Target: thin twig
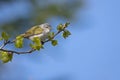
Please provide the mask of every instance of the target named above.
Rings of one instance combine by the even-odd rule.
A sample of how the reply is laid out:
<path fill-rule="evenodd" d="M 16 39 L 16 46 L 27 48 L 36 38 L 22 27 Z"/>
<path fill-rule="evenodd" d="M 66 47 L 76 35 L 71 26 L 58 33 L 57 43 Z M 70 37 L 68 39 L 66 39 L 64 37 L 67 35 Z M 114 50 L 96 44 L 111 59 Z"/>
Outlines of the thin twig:
<path fill-rule="evenodd" d="M 3 43 L 0 47 L 1 50 L 5 45 L 5 43 Z"/>
<path fill-rule="evenodd" d="M 19 52 L 11 50 L 1 49 L 0 50 L 2 51 L 14 53 L 19 54 L 24 54 L 31 53 L 35 51 L 35 49 L 32 49 L 28 51 L 24 52 Z"/>
<path fill-rule="evenodd" d="M 1 47 L 0 48 L 1 49 L 5 47 L 9 42 L 5 40 L 4 41 Z"/>

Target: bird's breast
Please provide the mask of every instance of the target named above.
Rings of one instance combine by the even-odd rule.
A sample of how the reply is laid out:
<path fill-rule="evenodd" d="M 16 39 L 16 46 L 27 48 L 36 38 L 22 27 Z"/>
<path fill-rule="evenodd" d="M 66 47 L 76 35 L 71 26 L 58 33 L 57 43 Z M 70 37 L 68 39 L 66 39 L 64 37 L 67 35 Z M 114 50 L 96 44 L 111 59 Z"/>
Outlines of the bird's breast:
<path fill-rule="evenodd" d="M 32 40 L 34 37 L 38 37 L 43 41 L 45 41 L 48 37 L 48 33 L 51 31 L 48 29 L 46 29 L 42 32 L 44 33 L 33 35 L 35 36 L 32 36 L 28 37 Z"/>

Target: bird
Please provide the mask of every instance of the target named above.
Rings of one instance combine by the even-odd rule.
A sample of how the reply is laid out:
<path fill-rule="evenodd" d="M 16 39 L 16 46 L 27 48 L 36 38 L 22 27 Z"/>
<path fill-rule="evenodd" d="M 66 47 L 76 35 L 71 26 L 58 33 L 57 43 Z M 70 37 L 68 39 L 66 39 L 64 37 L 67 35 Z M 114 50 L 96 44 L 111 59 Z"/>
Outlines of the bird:
<path fill-rule="evenodd" d="M 21 37 L 26 38 L 32 40 L 36 37 L 39 37 L 43 43 L 48 37 L 48 35 L 51 30 L 51 25 L 48 23 L 44 23 L 39 25 L 34 26 L 29 29 L 24 33 L 19 36 L 23 36 Z"/>

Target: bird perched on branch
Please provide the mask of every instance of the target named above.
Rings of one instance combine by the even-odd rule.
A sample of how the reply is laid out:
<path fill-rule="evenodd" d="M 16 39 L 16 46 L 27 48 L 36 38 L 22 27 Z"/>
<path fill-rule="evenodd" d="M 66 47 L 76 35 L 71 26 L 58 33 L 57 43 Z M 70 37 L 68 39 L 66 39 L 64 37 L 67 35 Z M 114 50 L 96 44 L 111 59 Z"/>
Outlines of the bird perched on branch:
<path fill-rule="evenodd" d="M 47 23 L 43 23 L 45 24 L 42 24 L 34 26 L 28 30 L 23 34 L 21 34 L 21 36 L 28 39 L 33 40 L 34 37 L 38 37 L 42 40 L 40 41 L 44 41 L 48 38 L 48 34 L 51 30 L 51 25 Z"/>

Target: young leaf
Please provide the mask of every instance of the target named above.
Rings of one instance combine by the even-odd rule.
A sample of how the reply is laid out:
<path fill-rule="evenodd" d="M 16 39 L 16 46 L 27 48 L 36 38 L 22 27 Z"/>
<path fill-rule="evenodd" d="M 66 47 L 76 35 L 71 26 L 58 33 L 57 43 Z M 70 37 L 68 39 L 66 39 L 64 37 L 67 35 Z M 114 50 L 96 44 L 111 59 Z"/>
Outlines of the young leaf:
<path fill-rule="evenodd" d="M 57 40 L 52 40 L 51 43 L 54 47 L 55 46 L 58 44 Z"/>
<path fill-rule="evenodd" d="M 66 28 L 70 23 L 71 22 L 66 22 L 65 24 Z"/>
<path fill-rule="evenodd" d="M 39 45 L 41 44 L 41 39 L 39 37 L 35 37 L 35 39 L 34 37 L 32 41 L 34 42 L 34 44 Z"/>
<path fill-rule="evenodd" d="M 36 45 L 35 48 L 36 50 L 40 50 L 41 49 L 41 45 Z"/>
<path fill-rule="evenodd" d="M 63 30 L 64 26 L 63 28 L 63 24 L 59 24 L 57 27 L 57 30 Z"/>
<path fill-rule="evenodd" d="M 8 40 L 10 36 L 5 32 L 1 32 L 3 33 L 1 35 L 4 40 Z"/>
<path fill-rule="evenodd" d="M 54 32 L 50 32 L 48 35 L 48 39 L 52 40 L 52 39 L 54 36 L 55 35 Z"/>
<path fill-rule="evenodd" d="M 15 42 L 15 47 L 18 48 L 22 48 L 23 46 L 23 37 L 21 36 L 17 36 Z"/>
<path fill-rule="evenodd" d="M 8 57 L 4 57 L 1 59 L 3 63 L 5 63 L 9 62 L 9 58 Z"/>
<path fill-rule="evenodd" d="M 6 52 L 2 51 L 0 53 L 0 61 L 1 59 L 3 63 L 6 63 L 12 60 L 12 58 L 13 54 L 11 53 Z"/>
<path fill-rule="evenodd" d="M 9 60 L 10 61 L 12 61 L 13 55 L 14 54 L 9 52 L 8 54 Z"/>
<path fill-rule="evenodd" d="M 39 50 L 44 47 L 42 46 L 44 45 L 40 45 L 30 44 L 30 46 L 32 49 Z"/>
<path fill-rule="evenodd" d="M 23 46 L 23 44 L 21 40 L 16 40 L 15 43 L 15 47 L 18 48 L 22 48 Z"/>
<path fill-rule="evenodd" d="M 32 40 L 34 44 L 30 44 L 31 48 L 38 50 L 41 50 L 39 49 L 43 48 L 43 46 L 39 37 L 34 37 L 36 38 L 32 38 L 34 39 Z"/>
<path fill-rule="evenodd" d="M 67 30 L 64 30 L 63 34 L 62 35 L 65 39 L 70 35 L 72 34 Z"/>
<path fill-rule="evenodd" d="M 34 37 L 32 40 L 34 43 L 39 42 L 40 42 L 40 38 L 38 37 Z"/>

